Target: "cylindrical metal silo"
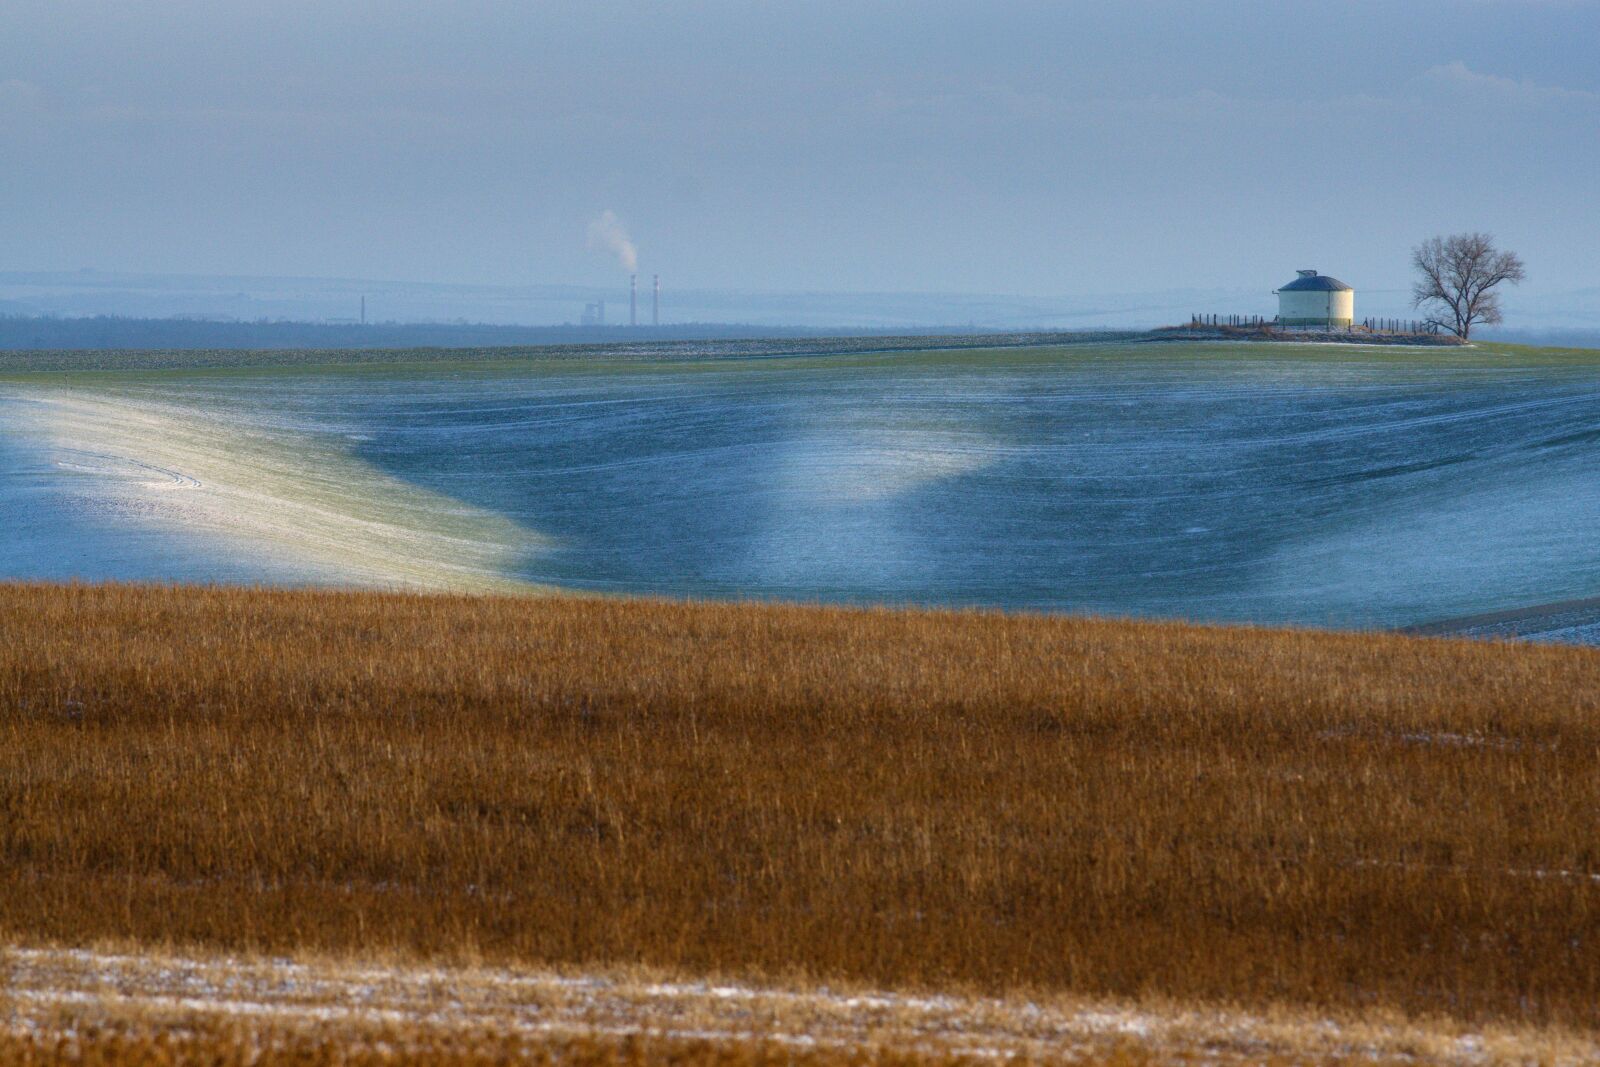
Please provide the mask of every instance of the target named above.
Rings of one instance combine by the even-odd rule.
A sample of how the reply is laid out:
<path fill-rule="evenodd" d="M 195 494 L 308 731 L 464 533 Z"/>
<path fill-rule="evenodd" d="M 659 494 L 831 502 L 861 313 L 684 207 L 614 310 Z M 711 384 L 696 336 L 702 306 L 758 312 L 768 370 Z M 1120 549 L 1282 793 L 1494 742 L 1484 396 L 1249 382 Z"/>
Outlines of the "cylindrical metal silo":
<path fill-rule="evenodd" d="M 1275 291 L 1279 298 L 1279 324 L 1288 327 L 1315 328 L 1348 328 L 1354 321 L 1354 292 L 1352 287 L 1334 278 L 1322 275 L 1314 270 L 1300 270 L 1297 279 Z"/>

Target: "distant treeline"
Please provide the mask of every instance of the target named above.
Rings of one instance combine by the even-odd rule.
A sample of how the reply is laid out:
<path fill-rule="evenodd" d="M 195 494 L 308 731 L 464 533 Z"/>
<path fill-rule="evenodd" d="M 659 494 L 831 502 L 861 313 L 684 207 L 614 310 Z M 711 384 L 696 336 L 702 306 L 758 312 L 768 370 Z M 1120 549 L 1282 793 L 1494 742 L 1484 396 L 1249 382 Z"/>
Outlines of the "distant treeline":
<path fill-rule="evenodd" d="M 64 318 L 54 317 L 0 316 L 0 350 L 91 350 L 360 349 L 527 346 L 763 338 L 803 338 L 828 336 L 935 335 L 982 332 L 970 328 L 886 329 L 782 327 L 723 323 L 694 323 L 659 326 L 546 326 L 428 323 L 353 324 L 282 321 L 239 322 L 109 316 Z"/>

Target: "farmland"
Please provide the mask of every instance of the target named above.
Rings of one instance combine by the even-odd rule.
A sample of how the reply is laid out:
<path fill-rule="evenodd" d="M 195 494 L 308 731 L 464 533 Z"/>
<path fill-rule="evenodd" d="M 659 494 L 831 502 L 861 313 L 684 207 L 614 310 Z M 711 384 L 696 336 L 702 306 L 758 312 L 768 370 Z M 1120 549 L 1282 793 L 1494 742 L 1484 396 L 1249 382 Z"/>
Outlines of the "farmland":
<path fill-rule="evenodd" d="M 647 345 L 600 350 L 440 353 L 344 354 L 346 364 L 313 366 L 320 353 L 232 353 L 241 366 L 181 368 L 162 363 L 205 354 L 57 354 L 57 366 L 0 380 L 0 500 L 13 520 L 0 552 L 0 577 L 345 585 L 462 591 L 542 588 L 617 594 L 988 607 L 1350 628 L 1423 625 L 1600 595 L 1595 422 L 1600 413 L 1594 354 L 1488 346 L 1436 349 L 1249 343 L 1079 344 L 1061 346 L 829 353 Z M 1555 636 L 1585 640 L 1583 618 Z"/>
<path fill-rule="evenodd" d="M 545 973 L 618 973 L 774 987 L 934 991 L 959 997 L 1237 1012 L 1434 1028 L 1531 1028 L 1535 1045 L 1600 1023 L 1600 877 L 1593 846 L 1600 740 L 1600 655 L 1585 649 L 1040 616 L 627 600 L 14 584 L 0 588 L 0 931 L 9 945 L 234 957 L 359 958 Z"/>
<path fill-rule="evenodd" d="M 1003 1057 L 1095 1063 L 1582 1062 L 1600 1058 L 1600 870 L 1593 814 L 1600 799 L 1600 653 L 1587 648 L 1397 636 L 1373 627 L 1452 631 L 1596 640 L 1594 354 L 1486 346 L 1422 351 L 1307 345 L 1085 343 L 1066 347 L 821 352 L 720 347 L 526 353 L 234 354 L 21 355 L 0 385 L 0 738 L 0 1066 L 61 1062 L 222 1063 L 942 1063 Z M 1060 612 L 1336 626 L 1344 632 L 1102 618 Z"/>

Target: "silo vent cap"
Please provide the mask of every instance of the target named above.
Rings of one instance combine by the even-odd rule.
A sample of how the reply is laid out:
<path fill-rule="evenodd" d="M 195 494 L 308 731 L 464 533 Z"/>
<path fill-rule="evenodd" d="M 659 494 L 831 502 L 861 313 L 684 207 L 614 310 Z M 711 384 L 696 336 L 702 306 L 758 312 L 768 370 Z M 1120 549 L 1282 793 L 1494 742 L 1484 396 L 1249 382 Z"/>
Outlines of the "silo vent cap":
<path fill-rule="evenodd" d="M 1303 278 L 1316 277 L 1318 272 L 1314 269 L 1304 269 L 1296 271 L 1298 275 Z"/>

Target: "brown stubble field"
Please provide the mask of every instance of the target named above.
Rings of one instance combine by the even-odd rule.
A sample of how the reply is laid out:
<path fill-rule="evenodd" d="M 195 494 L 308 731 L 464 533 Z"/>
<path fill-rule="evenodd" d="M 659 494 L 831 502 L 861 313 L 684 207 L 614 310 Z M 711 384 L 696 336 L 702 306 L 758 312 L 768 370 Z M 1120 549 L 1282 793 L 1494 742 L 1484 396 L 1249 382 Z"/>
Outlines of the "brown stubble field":
<path fill-rule="evenodd" d="M 611 600 L 13 584 L 0 586 L 0 940 L 15 945 L 144 944 L 197 952 L 367 954 L 468 964 L 648 968 L 761 982 L 844 982 L 978 994 L 1154 998 L 1594 1028 L 1600 1012 L 1600 652 L 1415 638 L 983 614 Z"/>

